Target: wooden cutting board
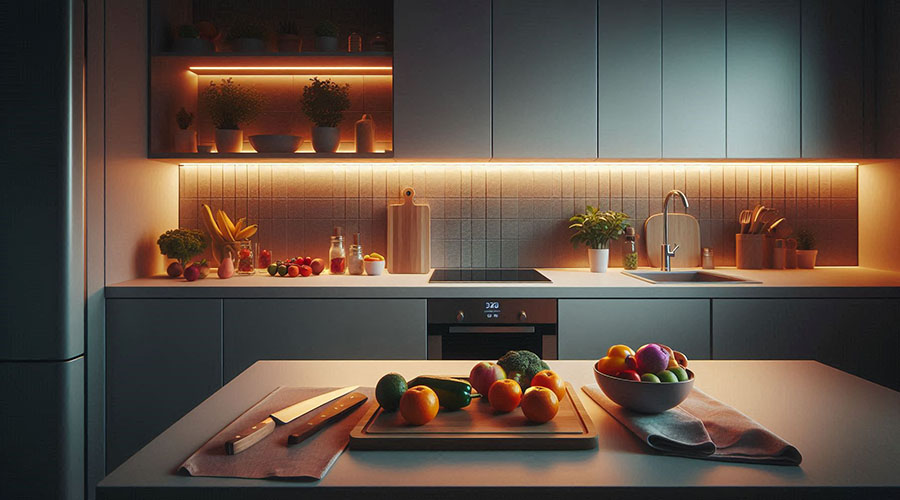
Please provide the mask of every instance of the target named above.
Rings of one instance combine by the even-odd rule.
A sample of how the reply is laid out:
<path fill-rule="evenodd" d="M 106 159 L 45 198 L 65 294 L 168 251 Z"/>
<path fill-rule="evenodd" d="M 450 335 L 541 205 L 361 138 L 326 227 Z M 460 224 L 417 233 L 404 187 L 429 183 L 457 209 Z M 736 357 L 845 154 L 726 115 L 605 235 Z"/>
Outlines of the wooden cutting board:
<path fill-rule="evenodd" d="M 581 403 L 573 387 L 566 383 L 567 395 L 560 403 L 559 412 L 552 421 L 542 424 L 535 424 L 528 421 L 519 408 L 506 414 L 495 413 L 483 398 L 474 400 L 468 407 L 454 411 L 441 409 L 435 419 L 423 426 L 413 426 L 406 423 L 398 412 L 385 412 L 378 406 L 374 406 L 360 421 L 350 435 L 350 449 L 375 450 L 544 450 L 591 449 L 596 447 L 598 441 L 596 428 Z"/>
<path fill-rule="evenodd" d="M 673 249 L 676 244 L 681 245 L 671 263 L 672 268 L 678 268 L 699 267 L 701 262 L 701 252 L 700 229 L 698 221 L 692 215 L 680 213 L 669 213 L 669 243 Z M 661 246 L 663 242 L 663 214 L 658 213 L 649 217 L 644 224 L 644 230 L 646 247 L 651 266 L 658 269 L 661 265 Z"/>
<path fill-rule="evenodd" d="M 387 212 L 388 241 L 387 260 L 386 265 L 389 273 L 396 274 L 422 274 L 430 272 L 430 207 L 425 204 L 418 204 L 414 203 L 415 191 L 411 186 L 401 190 L 402 203 L 389 205 Z"/>

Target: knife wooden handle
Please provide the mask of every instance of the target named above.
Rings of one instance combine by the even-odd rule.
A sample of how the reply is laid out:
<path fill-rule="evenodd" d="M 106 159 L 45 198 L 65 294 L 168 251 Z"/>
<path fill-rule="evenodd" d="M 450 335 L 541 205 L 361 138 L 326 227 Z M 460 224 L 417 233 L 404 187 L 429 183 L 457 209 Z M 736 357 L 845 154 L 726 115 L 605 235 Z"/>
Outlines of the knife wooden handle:
<path fill-rule="evenodd" d="M 288 441 L 288 445 L 292 445 L 297 444 L 310 437 L 323 428 L 340 419 L 362 404 L 367 400 L 367 396 L 359 392 L 355 392 L 344 396 L 322 407 L 320 411 L 307 422 L 298 428 L 297 432 L 290 434 Z"/>
<path fill-rule="evenodd" d="M 230 440 L 225 443 L 225 447 L 227 455 L 234 455 L 246 450 L 272 433 L 276 426 L 275 422 L 270 416 L 264 420 L 253 426 L 238 433 Z"/>

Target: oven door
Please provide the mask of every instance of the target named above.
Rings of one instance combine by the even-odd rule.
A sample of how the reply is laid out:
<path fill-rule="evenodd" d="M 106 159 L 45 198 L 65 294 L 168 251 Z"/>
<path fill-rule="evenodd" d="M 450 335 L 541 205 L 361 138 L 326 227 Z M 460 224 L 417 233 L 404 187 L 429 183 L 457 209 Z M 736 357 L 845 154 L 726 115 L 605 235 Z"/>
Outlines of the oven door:
<path fill-rule="evenodd" d="M 431 325 L 428 337 L 428 359 L 461 360 L 485 360 L 498 359 L 511 350 L 530 350 L 543 359 L 557 359 L 557 336 L 554 329 L 541 325 Z"/>

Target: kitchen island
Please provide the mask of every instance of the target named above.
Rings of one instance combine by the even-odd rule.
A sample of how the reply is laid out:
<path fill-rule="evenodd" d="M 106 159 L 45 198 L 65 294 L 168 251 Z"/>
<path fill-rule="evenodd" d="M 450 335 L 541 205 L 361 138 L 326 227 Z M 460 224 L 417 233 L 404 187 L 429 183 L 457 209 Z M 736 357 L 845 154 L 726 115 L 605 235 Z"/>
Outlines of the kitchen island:
<path fill-rule="evenodd" d="M 189 477 L 176 472 L 178 465 L 213 435 L 278 386 L 339 386 L 357 384 L 372 387 L 382 374 L 395 370 L 408 378 L 425 373 L 462 374 L 470 370 L 471 361 L 259 361 L 167 429 L 108 476 L 98 485 L 98 499 L 159 499 L 214 498 L 218 499 L 339 498 L 491 498 L 495 499 L 604 498 L 768 498 L 897 498 L 900 493 L 900 394 L 813 361 L 692 361 L 698 388 L 741 411 L 797 447 L 804 457 L 800 467 L 736 464 L 656 455 L 584 394 L 579 387 L 594 383 L 590 361 L 551 361 L 552 368 L 573 385 L 600 433 L 599 449 L 582 451 L 400 452 L 346 451 L 322 481 L 251 480 L 226 478 Z"/>

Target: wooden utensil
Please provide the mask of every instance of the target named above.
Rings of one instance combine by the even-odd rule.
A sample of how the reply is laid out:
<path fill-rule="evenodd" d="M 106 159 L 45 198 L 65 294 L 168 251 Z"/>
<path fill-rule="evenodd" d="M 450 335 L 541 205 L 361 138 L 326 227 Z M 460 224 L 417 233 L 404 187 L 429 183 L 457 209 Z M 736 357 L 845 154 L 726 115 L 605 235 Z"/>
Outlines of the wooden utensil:
<path fill-rule="evenodd" d="M 786 239 L 790 237 L 793 233 L 793 229 L 790 223 L 784 220 L 776 226 L 774 222 L 771 227 L 770 233 L 776 238 L 782 239 Z"/>
<path fill-rule="evenodd" d="M 388 271 L 393 274 L 422 274 L 430 272 L 430 206 L 423 204 L 414 203 L 415 191 L 411 186 L 402 190 L 401 195 L 403 199 L 402 203 L 389 205 L 387 213 L 388 236 L 387 265 Z"/>
<path fill-rule="evenodd" d="M 777 219 L 766 227 L 766 232 L 773 235 L 778 226 L 786 220 L 784 217 L 782 217 Z"/>
<path fill-rule="evenodd" d="M 751 210 L 745 209 L 740 212 L 739 221 L 741 227 L 740 232 L 742 234 L 746 234 L 749 230 L 752 214 Z"/>
<path fill-rule="evenodd" d="M 673 248 L 677 243 L 680 247 L 671 261 L 672 268 L 699 267 L 701 258 L 701 248 L 699 223 L 692 215 L 680 213 L 669 213 L 669 243 Z M 649 259 L 652 267 L 660 267 L 661 263 L 660 249 L 663 242 L 663 214 L 658 213 L 649 217 L 644 224 L 645 241 Z"/>
<path fill-rule="evenodd" d="M 358 392 L 354 392 L 340 398 L 325 406 L 321 412 L 304 425 L 297 432 L 290 434 L 288 441 L 288 445 L 294 445 L 303 441 L 329 425 L 344 417 L 367 400 L 367 396 Z"/>
<path fill-rule="evenodd" d="M 757 234 L 762 234 L 766 232 L 769 224 L 774 221 L 777 217 L 777 210 L 768 208 L 764 208 L 761 212 L 759 216 L 759 222 L 757 230 Z"/>
<path fill-rule="evenodd" d="M 759 218 L 762 211 L 765 207 L 761 205 L 756 205 L 752 211 L 750 227 L 748 231 L 749 234 L 757 234 L 759 226 Z"/>

